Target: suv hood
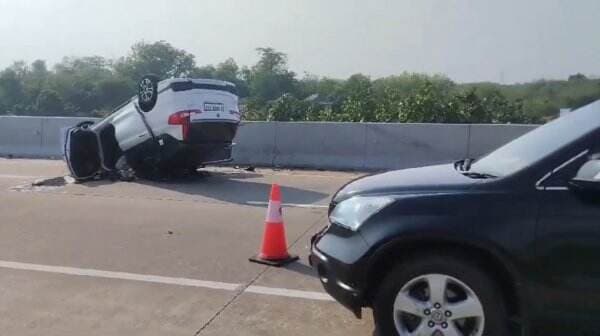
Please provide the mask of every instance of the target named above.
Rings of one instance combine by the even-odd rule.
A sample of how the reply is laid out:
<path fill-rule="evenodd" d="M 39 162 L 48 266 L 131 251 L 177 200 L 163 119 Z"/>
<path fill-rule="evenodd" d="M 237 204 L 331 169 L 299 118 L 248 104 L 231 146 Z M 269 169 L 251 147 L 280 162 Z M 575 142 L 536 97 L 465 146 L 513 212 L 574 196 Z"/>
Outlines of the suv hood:
<path fill-rule="evenodd" d="M 462 189 L 469 189 L 488 180 L 467 177 L 455 170 L 453 164 L 439 165 L 399 170 L 363 177 L 353 181 L 340 189 L 333 199 L 336 203 L 353 196 L 379 194 L 440 192 L 444 191 Z"/>

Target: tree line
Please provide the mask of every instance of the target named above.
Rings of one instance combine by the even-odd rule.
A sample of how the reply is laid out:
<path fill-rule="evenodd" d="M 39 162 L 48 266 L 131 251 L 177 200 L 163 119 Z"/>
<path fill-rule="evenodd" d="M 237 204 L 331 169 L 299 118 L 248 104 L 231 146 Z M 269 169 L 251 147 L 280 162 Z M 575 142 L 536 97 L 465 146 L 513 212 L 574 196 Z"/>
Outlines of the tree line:
<path fill-rule="evenodd" d="M 577 108 L 600 98 L 600 80 L 588 78 L 581 74 L 575 74 L 564 80 L 541 80 L 529 83 L 506 85 L 487 83 L 459 84 L 443 75 L 431 75 L 416 73 L 407 73 L 376 79 L 358 73 L 342 80 L 306 74 L 300 76 L 289 69 L 286 54 L 270 48 L 258 48 L 259 60 L 252 66 L 240 67 L 232 57 L 218 64 L 199 66 L 194 55 L 162 40 L 154 43 L 140 42 L 133 45 L 128 55 L 114 60 L 98 56 L 84 57 L 67 57 L 49 69 L 45 61 L 37 60 L 31 63 L 16 62 L 0 72 L 0 114 L 46 116 L 104 116 L 134 94 L 136 81 L 144 74 L 153 73 L 162 78 L 183 77 L 223 79 L 237 85 L 246 120 L 304 121 L 472 123 L 540 123 L 555 117 L 561 107 Z"/>

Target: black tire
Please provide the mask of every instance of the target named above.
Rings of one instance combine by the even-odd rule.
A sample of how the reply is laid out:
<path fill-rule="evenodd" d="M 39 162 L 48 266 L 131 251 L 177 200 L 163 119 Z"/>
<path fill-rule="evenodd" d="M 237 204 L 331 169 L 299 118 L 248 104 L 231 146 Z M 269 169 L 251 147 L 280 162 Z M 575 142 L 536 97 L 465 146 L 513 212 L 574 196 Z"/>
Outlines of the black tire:
<path fill-rule="evenodd" d="M 373 301 L 373 314 L 376 326 L 376 334 L 383 336 L 399 336 L 394 320 L 393 306 L 397 295 L 402 288 L 413 279 L 429 274 L 440 274 L 452 277 L 466 284 L 477 296 L 483 308 L 484 316 L 484 327 L 483 336 L 509 336 L 509 325 L 505 301 L 497 284 L 482 270 L 459 256 L 444 255 L 440 253 L 417 256 L 398 265 L 388 274 L 380 285 Z"/>
<path fill-rule="evenodd" d="M 140 108 L 143 112 L 148 112 L 152 110 L 156 104 L 158 95 L 158 84 L 159 78 L 154 75 L 144 75 L 138 83 L 137 92 L 138 100 L 138 104 Z"/>

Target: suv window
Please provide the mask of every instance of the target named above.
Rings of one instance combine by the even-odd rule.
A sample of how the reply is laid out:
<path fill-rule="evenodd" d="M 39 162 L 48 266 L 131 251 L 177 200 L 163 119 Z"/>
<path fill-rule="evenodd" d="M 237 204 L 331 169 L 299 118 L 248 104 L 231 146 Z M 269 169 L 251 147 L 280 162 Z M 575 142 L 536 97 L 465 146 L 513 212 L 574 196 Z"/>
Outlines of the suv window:
<path fill-rule="evenodd" d="M 589 160 L 589 155 L 583 155 L 576 159 L 553 174 L 543 182 L 542 187 L 567 187 L 567 182 L 575 176 L 582 165 Z"/>

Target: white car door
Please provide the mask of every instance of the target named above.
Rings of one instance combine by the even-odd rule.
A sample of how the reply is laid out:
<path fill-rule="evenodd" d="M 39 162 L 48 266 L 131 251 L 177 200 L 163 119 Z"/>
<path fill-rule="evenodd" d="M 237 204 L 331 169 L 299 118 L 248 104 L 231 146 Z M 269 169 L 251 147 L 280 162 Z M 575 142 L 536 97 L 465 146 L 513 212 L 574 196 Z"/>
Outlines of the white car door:
<path fill-rule="evenodd" d="M 114 114 L 107 121 L 113 124 L 115 128 L 115 133 L 116 139 L 122 151 L 126 151 L 143 142 L 151 138 L 141 117 L 136 110 L 133 103 L 129 103 L 118 112 Z"/>

